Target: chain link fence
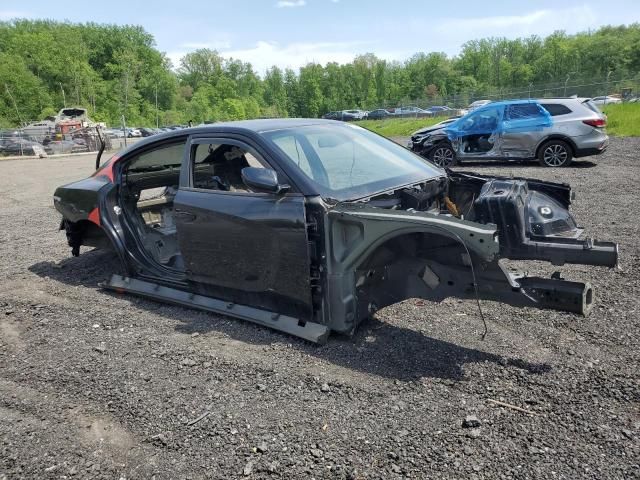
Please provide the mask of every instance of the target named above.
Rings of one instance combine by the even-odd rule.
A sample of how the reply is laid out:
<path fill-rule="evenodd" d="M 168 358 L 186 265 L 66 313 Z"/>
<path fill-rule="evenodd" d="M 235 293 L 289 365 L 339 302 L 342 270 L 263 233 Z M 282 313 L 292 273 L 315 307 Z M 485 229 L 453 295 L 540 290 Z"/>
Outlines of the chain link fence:
<path fill-rule="evenodd" d="M 31 129 L 27 128 L 0 130 L 0 158 L 15 157 L 38 157 L 43 158 L 52 155 L 64 155 L 97 152 L 100 147 L 100 141 L 96 127 L 81 128 L 67 133 L 60 133 L 52 129 Z M 126 146 L 124 137 L 115 137 L 102 130 L 101 135 L 105 144 L 105 151 L 121 150 Z"/>
<path fill-rule="evenodd" d="M 415 118 L 439 116 L 452 117 L 464 112 L 474 101 L 485 100 L 490 100 L 494 101 L 516 99 L 566 97 L 573 96 L 590 98 L 611 96 L 616 100 L 609 100 L 616 103 L 621 102 L 640 102 L 640 74 L 629 78 L 619 79 L 605 77 L 594 82 L 572 82 L 570 74 L 563 82 L 553 82 L 546 84 L 531 84 L 526 87 L 509 89 L 493 88 L 480 91 L 469 90 L 458 94 L 442 96 L 436 95 L 421 99 L 404 101 L 399 103 L 385 103 L 377 107 L 395 115 L 386 118 Z M 448 110 L 428 111 L 434 107 L 448 107 Z M 407 111 L 412 108 L 417 108 L 428 112 L 413 111 Z M 400 114 L 395 114 L 397 110 Z"/>
<path fill-rule="evenodd" d="M 640 74 L 626 78 L 615 78 L 610 74 L 596 81 L 576 82 L 568 74 L 563 82 L 552 82 L 545 84 L 531 84 L 526 87 L 511 89 L 492 88 L 479 91 L 470 90 L 453 95 L 433 95 L 427 98 L 394 103 L 385 103 L 372 110 L 369 115 L 376 110 L 386 111 L 378 119 L 400 118 L 453 117 L 465 113 L 470 104 L 479 100 L 497 100 L 577 96 L 582 97 L 612 97 L 612 102 L 640 102 Z M 33 122 L 22 128 L 0 130 L 0 157 L 27 156 L 44 157 L 52 155 L 96 152 L 99 148 L 99 141 L 95 127 L 80 128 L 72 131 L 61 132 L 52 121 Z M 126 146 L 125 129 L 107 129 L 102 131 L 107 151 L 120 150 Z M 333 118 L 346 121 L 363 119 L 347 114 L 348 110 L 332 112 Z M 128 142 L 137 140 L 129 137 Z M 353 112 L 366 113 L 359 110 Z"/>

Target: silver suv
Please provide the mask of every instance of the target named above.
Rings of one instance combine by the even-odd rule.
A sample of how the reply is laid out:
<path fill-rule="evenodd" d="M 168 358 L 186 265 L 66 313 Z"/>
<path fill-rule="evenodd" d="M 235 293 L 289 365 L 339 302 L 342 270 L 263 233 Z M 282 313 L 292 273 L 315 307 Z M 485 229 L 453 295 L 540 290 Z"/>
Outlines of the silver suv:
<path fill-rule="evenodd" d="M 463 160 L 470 159 L 489 159 L 512 160 L 538 159 L 543 166 L 552 167 L 566 166 L 575 158 L 600 154 L 607 148 L 609 140 L 605 130 L 606 118 L 590 98 L 555 98 L 551 99 L 499 101 L 487 104 L 445 125 L 439 124 L 416 131 L 411 137 L 408 147 L 441 167 L 450 167 Z"/>

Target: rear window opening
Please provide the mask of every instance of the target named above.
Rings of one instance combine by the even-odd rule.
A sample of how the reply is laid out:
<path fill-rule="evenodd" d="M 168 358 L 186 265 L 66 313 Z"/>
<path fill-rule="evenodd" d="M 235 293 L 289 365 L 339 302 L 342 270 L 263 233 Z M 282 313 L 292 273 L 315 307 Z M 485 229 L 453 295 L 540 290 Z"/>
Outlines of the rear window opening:
<path fill-rule="evenodd" d="M 551 116 L 565 115 L 573 112 L 567 106 L 563 104 L 541 104 L 544 109 L 548 111 Z"/>

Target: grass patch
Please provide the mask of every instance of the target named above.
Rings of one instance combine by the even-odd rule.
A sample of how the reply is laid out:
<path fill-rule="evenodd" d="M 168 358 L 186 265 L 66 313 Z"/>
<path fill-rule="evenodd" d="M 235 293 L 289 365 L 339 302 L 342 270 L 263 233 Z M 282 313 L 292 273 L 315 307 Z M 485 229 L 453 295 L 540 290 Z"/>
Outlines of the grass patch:
<path fill-rule="evenodd" d="M 368 120 L 358 121 L 356 124 L 386 137 L 401 136 L 409 136 L 418 129 L 436 124 L 444 119 L 444 117 L 436 117 L 438 118 L 400 119 Z"/>
<path fill-rule="evenodd" d="M 606 130 L 609 135 L 622 137 L 631 136 L 640 136 L 640 103 L 627 103 L 623 104 L 614 104 L 600 107 L 608 117 Z M 403 136 L 409 136 L 415 131 L 421 128 L 435 124 L 444 119 L 444 117 L 436 118 L 404 119 L 367 120 L 356 122 L 359 125 L 386 137 Z"/>
<path fill-rule="evenodd" d="M 640 103 L 627 103 L 625 104 L 615 104 L 600 107 L 607 116 L 607 125 L 606 129 L 607 133 L 613 136 L 619 136 L 623 137 L 630 136 L 640 136 Z"/>

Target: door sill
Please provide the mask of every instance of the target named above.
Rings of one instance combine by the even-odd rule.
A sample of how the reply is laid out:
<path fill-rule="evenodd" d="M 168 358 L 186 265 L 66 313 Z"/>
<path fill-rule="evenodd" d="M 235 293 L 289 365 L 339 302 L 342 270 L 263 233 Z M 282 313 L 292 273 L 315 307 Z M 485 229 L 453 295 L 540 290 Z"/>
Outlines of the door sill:
<path fill-rule="evenodd" d="M 131 293 L 156 300 L 234 317 L 248 321 L 299 337 L 312 342 L 320 344 L 326 343 L 330 331 L 327 326 L 313 322 L 304 322 L 296 318 L 256 308 L 225 301 L 192 293 L 151 282 L 114 274 L 108 282 L 100 284 L 100 287 L 122 293 Z"/>

